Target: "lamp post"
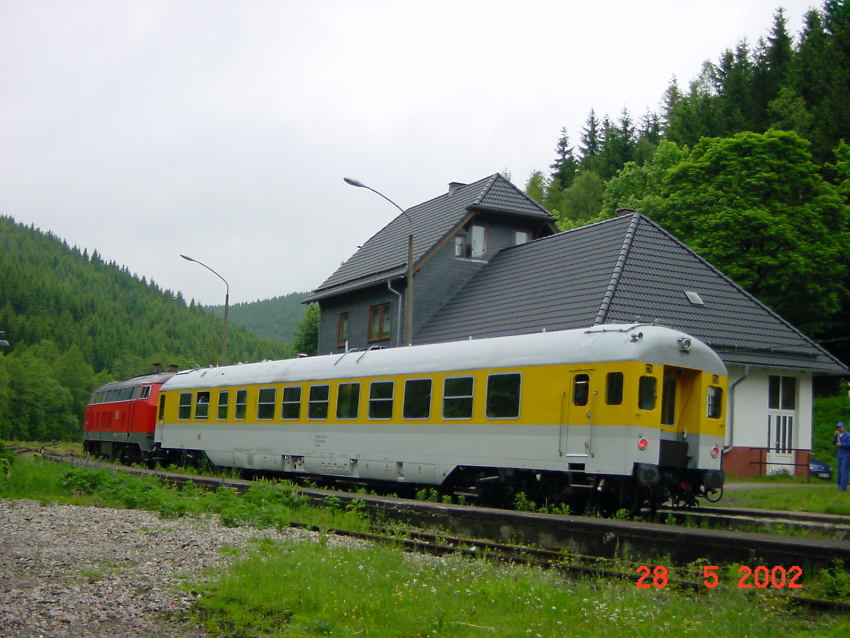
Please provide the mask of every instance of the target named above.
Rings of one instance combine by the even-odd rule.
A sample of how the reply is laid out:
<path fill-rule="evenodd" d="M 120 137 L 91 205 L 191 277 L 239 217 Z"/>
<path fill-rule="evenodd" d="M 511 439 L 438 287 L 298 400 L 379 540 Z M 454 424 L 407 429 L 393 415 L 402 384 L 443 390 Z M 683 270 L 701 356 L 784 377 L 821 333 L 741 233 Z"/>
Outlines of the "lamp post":
<path fill-rule="evenodd" d="M 406 217 L 409 226 L 406 275 L 407 285 L 407 289 L 405 297 L 405 341 L 408 346 L 412 344 L 413 316 L 413 229 L 412 220 L 408 213 L 392 200 L 380 192 L 362 183 L 356 179 L 345 177 L 343 181 L 352 186 L 369 190 L 383 198 L 394 206 Z"/>
<path fill-rule="evenodd" d="M 229 289 L 229 284 L 220 274 L 202 262 L 195 259 L 184 254 L 179 255 L 184 259 L 188 261 L 197 263 L 205 268 L 214 274 L 225 283 L 226 289 L 224 312 L 224 322 L 222 344 L 222 349 L 220 365 L 227 365 L 227 352 L 228 330 Z"/>

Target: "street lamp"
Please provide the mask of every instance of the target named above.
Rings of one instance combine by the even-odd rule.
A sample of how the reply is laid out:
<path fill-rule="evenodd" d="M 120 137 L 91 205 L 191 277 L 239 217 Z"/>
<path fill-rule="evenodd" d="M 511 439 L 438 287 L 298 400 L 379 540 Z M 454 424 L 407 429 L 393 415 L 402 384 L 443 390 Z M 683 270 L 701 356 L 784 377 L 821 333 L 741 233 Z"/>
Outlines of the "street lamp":
<path fill-rule="evenodd" d="M 406 217 L 409 226 L 406 276 L 407 284 L 407 291 L 405 297 L 405 340 L 408 345 L 412 345 L 413 315 L 413 229 L 412 220 L 408 213 L 392 200 L 380 192 L 362 183 L 356 179 L 345 177 L 343 181 L 352 186 L 369 190 L 383 198 L 397 208 Z"/>
<path fill-rule="evenodd" d="M 197 263 L 205 268 L 214 274 L 225 283 L 226 289 L 224 312 L 224 322 L 222 344 L 222 349 L 220 365 L 227 365 L 228 316 L 229 302 L 229 284 L 220 274 L 202 262 L 199 261 L 184 254 L 179 255 L 184 259 L 188 261 Z"/>

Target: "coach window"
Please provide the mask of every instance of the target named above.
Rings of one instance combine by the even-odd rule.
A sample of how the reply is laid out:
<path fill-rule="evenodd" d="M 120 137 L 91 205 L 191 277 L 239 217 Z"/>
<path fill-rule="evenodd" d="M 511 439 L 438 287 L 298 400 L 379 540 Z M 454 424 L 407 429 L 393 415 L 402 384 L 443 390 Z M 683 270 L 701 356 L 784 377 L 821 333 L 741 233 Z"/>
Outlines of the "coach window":
<path fill-rule="evenodd" d="M 359 407 L 360 383 L 341 383 L 338 388 L 337 401 L 337 419 L 355 419 L 358 417 Z"/>
<path fill-rule="evenodd" d="M 284 387 L 283 392 L 282 407 L 281 418 L 287 420 L 296 420 L 300 418 L 301 393 L 301 387 L 296 386 Z"/>
<path fill-rule="evenodd" d="M 178 419 L 183 420 L 191 419 L 192 401 L 192 392 L 182 393 L 181 392 L 179 400 Z"/>
<path fill-rule="evenodd" d="M 517 373 L 490 375 L 488 378 L 486 404 L 486 417 L 491 418 L 515 418 L 519 416 L 520 406 L 521 375 Z"/>
<path fill-rule="evenodd" d="M 468 419 L 472 417 L 474 380 L 472 376 L 462 377 L 448 378 L 444 380 L 443 403 L 443 418 L 448 419 Z"/>
<path fill-rule="evenodd" d="M 606 403 L 609 405 L 621 405 L 623 400 L 624 376 L 622 372 L 613 372 L 607 374 L 606 381 Z"/>
<path fill-rule="evenodd" d="M 258 393 L 257 416 L 258 420 L 269 420 L 273 419 L 276 405 L 276 388 L 261 388 Z"/>
<path fill-rule="evenodd" d="M 723 392 L 722 388 L 715 386 L 709 386 L 707 396 L 707 417 L 710 418 L 717 419 L 721 417 L 722 411 L 722 398 Z"/>
<path fill-rule="evenodd" d="M 656 377 L 641 376 L 639 380 L 639 408 L 643 410 L 652 410 L 655 408 L 656 392 Z"/>
<path fill-rule="evenodd" d="M 161 421 L 163 420 L 164 416 L 166 400 L 166 395 L 162 393 L 159 397 L 159 401 L 158 420 Z"/>
<path fill-rule="evenodd" d="M 385 303 L 377 306 L 370 307 L 369 312 L 369 319 L 368 340 L 372 341 L 388 339 L 390 337 L 391 317 L 391 303 Z"/>
<path fill-rule="evenodd" d="M 218 396 L 217 420 L 226 420 L 227 418 L 229 399 L 229 390 L 220 390 Z"/>
<path fill-rule="evenodd" d="M 403 410 L 403 415 L 405 419 L 428 419 L 430 416 L 430 411 L 432 384 L 431 379 L 417 379 L 405 381 L 405 388 Z"/>
<path fill-rule="evenodd" d="M 308 418 L 313 419 L 326 419 L 328 415 L 329 397 L 329 385 L 315 385 L 310 387 L 309 391 L 308 406 Z"/>
<path fill-rule="evenodd" d="M 338 346 L 343 348 L 349 339 L 349 312 L 344 312 L 339 314 L 338 323 Z"/>
<path fill-rule="evenodd" d="M 390 419 L 392 416 L 394 392 L 394 382 L 390 381 L 372 382 L 370 386 L 369 407 L 369 419 Z"/>
<path fill-rule="evenodd" d="M 143 386 L 139 396 L 139 399 L 145 399 L 149 398 L 150 394 L 151 386 Z"/>
<path fill-rule="evenodd" d="M 573 405 L 578 406 L 587 406 L 589 399 L 589 374 L 578 374 L 574 377 L 573 390 Z"/>
<path fill-rule="evenodd" d="M 244 420 L 246 416 L 247 400 L 247 389 L 239 389 L 237 391 L 235 405 L 235 420 Z"/>
<path fill-rule="evenodd" d="M 199 391 L 197 394 L 195 409 L 195 420 L 205 420 L 208 418 L 210 391 Z"/>
<path fill-rule="evenodd" d="M 670 426 L 675 425 L 676 411 L 676 405 L 677 383 L 675 378 L 666 376 L 663 382 L 661 409 L 661 424 Z"/>

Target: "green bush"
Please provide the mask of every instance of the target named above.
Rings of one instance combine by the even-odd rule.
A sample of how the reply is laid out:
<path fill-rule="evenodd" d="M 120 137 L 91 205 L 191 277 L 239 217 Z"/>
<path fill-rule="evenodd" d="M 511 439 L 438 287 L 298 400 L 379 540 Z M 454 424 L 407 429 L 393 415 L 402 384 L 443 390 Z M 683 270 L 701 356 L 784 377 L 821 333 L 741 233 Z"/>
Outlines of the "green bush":
<path fill-rule="evenodd" d="M 842 421 L 850 423 L 850 398 L 846 396 L 815 398 L 813 404 L 813 417 L 812 450 L 815 457 L 831 463 L 835 457 L 835 449 L 831 442 L 837 422 Z"/>

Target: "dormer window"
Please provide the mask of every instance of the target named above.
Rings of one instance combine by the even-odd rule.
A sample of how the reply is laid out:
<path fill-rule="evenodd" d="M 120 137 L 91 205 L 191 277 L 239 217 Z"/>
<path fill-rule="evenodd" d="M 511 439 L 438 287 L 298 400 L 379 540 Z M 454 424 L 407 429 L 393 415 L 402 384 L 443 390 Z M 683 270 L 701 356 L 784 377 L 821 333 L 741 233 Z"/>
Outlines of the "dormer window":
<path fill-rule="evenodd" d="M 487 230 L 485 226 L 473 225 L 470 232 L 471 238 L 471 242 L 470 257 L 474 259 L 483 259 L 486 257 L 487 247 Z"/>
<path fill-rule="evenodd" d="M 515 231 L 514 236 L 514 245 L 519 245 L 527 243 L 531 240 L 531 234 L 527 231 Z"/>
<path fill-rule="evenodd" d="M 466 236 L 462 235 L 455 235 L 453 239 L 453 253 L 455 257 L 463 258 L 467 256 L 467 249 Z"/>

